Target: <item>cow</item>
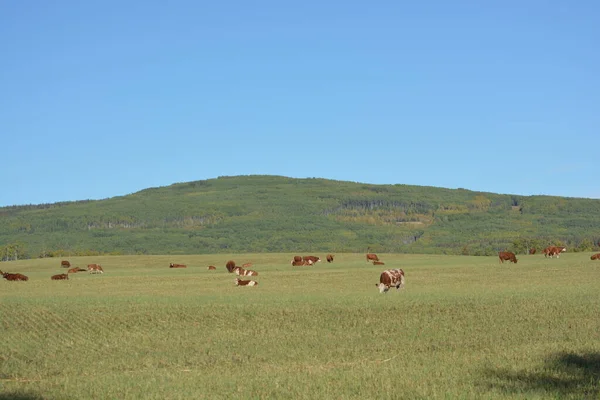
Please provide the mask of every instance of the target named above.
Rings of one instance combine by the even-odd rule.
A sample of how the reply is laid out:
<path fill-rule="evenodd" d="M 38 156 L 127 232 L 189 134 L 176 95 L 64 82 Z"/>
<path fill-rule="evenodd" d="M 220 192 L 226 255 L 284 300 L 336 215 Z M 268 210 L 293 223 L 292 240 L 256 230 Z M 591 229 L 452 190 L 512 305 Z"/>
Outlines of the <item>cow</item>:
<path fill-rule="evenodd" d="M 187 265 L 182 264 L 170 263 L 169 269 L 170 268 L 187 268 Z"/>
<path fill-rule="evenodd" d="M 292 260 L 292 266 L 308 266 L 313 265 L 313 264 L 312 260 L 302 260 L 298 261 Z"/>
<path fill-rule="evenodd" d="M 241 267 L 237 266 L 234 270 L 235 274 L 239 276 L 257 276 L 258 274 L 258 272 L 251 270 L 247 270 Z"/>
<path fill-rule="evenodd" d="M 212 265 L 210 265 L 209 267 L 208 265 L 208 270 L 216 270 L 216 267 Z"/>
<path fill-rule="evenodd" d="M 103 269 L 100 264 L 88 264 L 87 269 L 90 274 L 95 274 L 99 273 L 103 274 Z"/>
<path fill-rule="evenodd" d="M 61 267 L 68 268 L 72 267 L 71 266 L 70 262 L 66 260 L 62 260 L 61 263 Z"/>
<path fill-rule="evenodd" d="M 311 261 L 311 263 L 310 265 L 314 264 L 318 262 L 321 262 L 321 260 L 319 257 L 308 255 L 310 256 L 304 256 L 302 260 L 306 262 Z"/>
<path fill-rule="evenodd" d="M 557 258 L 559 258 L 559 254 L 566 251 L 566 247 L 560 246 L 549 246 L 543 250 L 545 257 L 549 257 L 548 256 L 552 259 L 555 254 Z"/>
<path fill-rule="evenodd" d="M 381 261 L 373 261 L 373 265 L 385 265 L 385 263 Z"/>
<path fill-rule="evenodd" d="M 226 269 L 227 269 L 229 273 L 233 273 L 236 266 L 235 263 L 235 261 L 231 260 L 226 263 Z"/>
<path fill-rule="evenodd" d="M 404 288 L 405 282 L 405 275 L 403 269 L 390 269 L 382 272 L 380 276 L 380 283 L 375 285 L 379 288 L 379 293 L 385 293 L 392 287 L 396 287 L 397 290 Z"/>
<path fill-rule="evenodd" d="M 68 273 L 66 274 L 59 274 L 51 276 L 51 280 L 68 280 L 69 278 Z"/>
<path fill-rule="evenodd" d="M 595 254 L 590 257 L 592 261 L 593 260 L 599 260 L 600 258 L 600 253 L 596 253 L 598 254 Z"/>
<path fill-rule="evenodd" d="M 255 286 L 259 283 L 253 280 L 241 280 L 238 278 L 236 278 L 235 283 L 236 281 L 236 286 Z"/>
<path fill-rule="evenodd" d="M 72 268 L 70 269 L 69 269 L 67 273 L 75 273 L 79 272 L 80 269 L 78 268 Z"/>
<path fill-rule="evenodd" d="M 334 260 L 334 255 L 330 254 L 329 253 L 326 257 L 326 259 L 328 263 L 332 263 Z"/>
<path fill-rule="evenodd" d="M 510 261 L 516 264 L 518 260 L 517 259 L 514 253 L 510 252 L 499 252 L 498 254 L 500 263 L 504 263 L 504 261 Z"/>
<path fill-rule="evenodd" d="M 529 248 L 529 253 L 530 255 L 534 255 L 536 253 L 536 249 L 535 248 L 531 248 L 530 250 Z"/>
<path fill-rule="evenodd" d="M 375 261 L 379 261 L 379 259 L 377 255 L 373 253 L 368 253 L 367 252 L 366 257 L 367 262 Z"/>
<path fill-rule="evenodd" d="M 0 272 L 0 273 L 4 279 L 8 280 L 9 281 L 28 281 L 28 277 L 22 274 L 18 273 L 5 273 L 1 271 Z"/>
<path fill-rule="evenodd" d="M 244 268 L 247 268 L 252 267 L 252 263 L 245 263 L 241 266 Z"/>
<path fill-rule="evenodd" d="M 303 265 L 302 263 L 303 259 L 302 256 L 296 256 L 298 255 L 294 256 L 292 260 L 291 261 L 291 265 L 294 266 L 299 265 Z"/>

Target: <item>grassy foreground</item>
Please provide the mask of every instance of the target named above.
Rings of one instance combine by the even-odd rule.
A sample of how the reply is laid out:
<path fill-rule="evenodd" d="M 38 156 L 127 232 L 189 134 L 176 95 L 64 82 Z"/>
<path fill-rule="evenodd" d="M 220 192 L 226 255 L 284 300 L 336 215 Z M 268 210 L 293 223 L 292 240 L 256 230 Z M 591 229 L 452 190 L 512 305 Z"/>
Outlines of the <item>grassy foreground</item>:
<path fill-rule="evenodd" d="M 74 274 L 69 281 L 50 281 L 50 275 L 63 272 L 58 259 L 39 259 L 0 263 L 0 270 L 28 274 L 29 282 L 0 281 L 0 399 L 215 399 L 246 398 L 309 399 L 565 399 L 600 399 L 600 263 L 589 260 L 590 253 L 564 254 L 557 260 L 537 256 L 519 256 L 519 264 L 499 264 L 497 257 L 486 257 L 380 254 L 386 266 L 367 265 L 363 254 L 337 254 L 333 264 L 321 263 L 312 267 L 290 267 L 291 254 L 247 254 L 239 255 L 83 257 L 69 259 L 74 266 L 95 262 L 103 264 L 105 275 Z M 259 273 L 257 287 L 237 287 L 224 266 L 230 258 L 241 264 L 250 261 Z M 408 282 L 404 291 L 379 294 L 375 285 L 383 268 L 404 268 Z M 187 263 L 188 269 L 168 269 L 169 262 Z M 217 271 L 207 271 L 208 264 L 217 266 Z"/>

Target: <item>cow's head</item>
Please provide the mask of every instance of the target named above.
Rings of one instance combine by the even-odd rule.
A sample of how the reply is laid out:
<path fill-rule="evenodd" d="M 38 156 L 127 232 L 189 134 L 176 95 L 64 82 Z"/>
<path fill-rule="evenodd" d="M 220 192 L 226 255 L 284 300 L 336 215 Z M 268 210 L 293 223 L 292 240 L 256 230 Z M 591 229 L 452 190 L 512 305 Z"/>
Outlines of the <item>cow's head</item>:
<path fill-rule="evenodd" d="M 375 285 L 379 288 L 379 292 L 381 293 L 384 293 L 388 291 L 390 287 L 387 285 L 383 283 L 380 283 Z"/>

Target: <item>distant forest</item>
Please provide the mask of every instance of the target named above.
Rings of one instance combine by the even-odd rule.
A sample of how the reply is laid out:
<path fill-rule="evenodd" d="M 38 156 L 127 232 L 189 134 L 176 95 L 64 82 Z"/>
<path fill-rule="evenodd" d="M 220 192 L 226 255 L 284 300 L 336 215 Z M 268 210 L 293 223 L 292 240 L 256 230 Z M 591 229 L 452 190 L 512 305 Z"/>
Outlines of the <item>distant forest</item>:
<path fill-rule="evenodd" d="M 130 195 L 94 201 L 90 200 L 0 208 L 0 259 L 9 260 L 25 258 L 109 254 L 189 254 L 265 252 L 360 252 L 492 255 L 503 249 L 523 254 L 530 248 L 542 248 L 549 245 L 564 245 L 571 251 L 595 251 L 600 241 L 600 200 L 546 196 L 522 196 L 408 185 L 378 185 L 313 178 L 297 179 L 278 176 L 249 175 L 218 178 L 147 189 Z"/>

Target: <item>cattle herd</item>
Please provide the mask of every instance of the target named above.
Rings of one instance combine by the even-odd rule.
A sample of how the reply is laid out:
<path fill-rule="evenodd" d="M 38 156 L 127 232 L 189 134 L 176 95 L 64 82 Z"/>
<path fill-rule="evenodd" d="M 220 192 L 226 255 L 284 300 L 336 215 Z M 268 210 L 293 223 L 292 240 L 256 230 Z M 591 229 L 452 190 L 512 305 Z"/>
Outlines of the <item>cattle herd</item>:
<path fill-rule="evenodd" d="M 399 290 L 405 287 L 405 272 L 401 269 L 388 269 L 381 272 L 379 283 L 376 283 L 380 293 L 386 293 L 390 288 L 394 287 Z M 100 264 L 88 264 L 87 268 L 75 267 L 71 268 L 71 263 L 67 260 L 61 260 L 61 267 L 65 268 L 69 268 L 67 273 L 56 274 L 51 276 L 51 280 L 68 280 L 70 274 L 87 271 L 91 274 L 103 274 L 104 270 Z M 224 265 L 227 271 L 241 277 L 253 277 L 258 276 L 258 272 L 251 269 L 253 263 L 245 263 L 240 266 L 236 265 L 235 261 L 230 260 Z M 311 255 L 303 256 L 295 255 L 289 263 L 293 266 L 312 266 L 322 261 L 319 257 Z M 558 258 L 561 253 L 566 252 L 566 247 L 562 246 L 549 246 L 542 250 L 545 257 Z M 9 273 L 0 271 L 0 275 L 8 281 L 28 281 L 28 277 L 19 273 Z M 500 263 L 508 261 L 516 264 L 518 260 L 513 252 L 501 251 L 498 254 Z M 375 253 L 366 253 L 366 261 L 375 265 L 385 265 Z M 235 286 L 258 286 L 257 280 L 245 280 L 235 277 Z M 168 268 L 187 268 L 187 264 L 170 263 Z M 328 263 L 333 263 L 335 255 L 329 254 L 325 257 Z M 591 260 L 600 260 L 600 252 L 591 256 Z M 530 255 L 536 254 L 536 248 L 527 250 Z M 216 270 L 217 268 L 213 265 L 209 265 L 207 270 Z"/>

